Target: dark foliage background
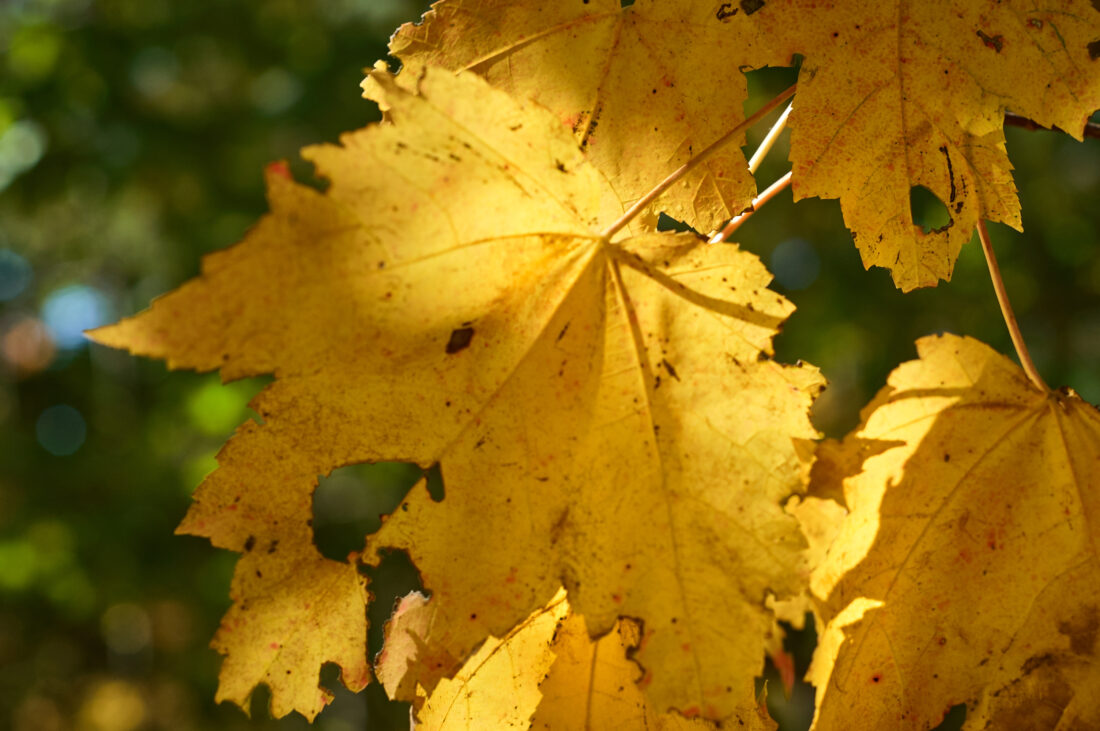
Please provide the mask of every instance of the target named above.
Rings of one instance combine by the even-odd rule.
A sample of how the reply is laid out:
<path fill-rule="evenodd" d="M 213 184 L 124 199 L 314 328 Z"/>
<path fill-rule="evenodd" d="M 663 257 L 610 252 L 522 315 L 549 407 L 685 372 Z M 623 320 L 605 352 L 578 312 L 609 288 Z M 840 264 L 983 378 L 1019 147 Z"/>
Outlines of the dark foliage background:
<path fill-rule="evenodd" d="M 265 691 L 257 692 L 250 721 L 238 709 L 213 704 L 218 658 L 206 645 L 226 607 L 234 557 L 199 540 L 172 536 L 193 488 L 213 466 L 217 448 L 250 413 L 246 402 L 264 383 L 258 379 L 221 386 L 215 374 L 166 373 L 164 367 L 86 344 L 79 331 L 140 310 L 154 297 L 197 273 L 201 255 L 234 242 L 265 209 L 261 177 L 264 164 L 287 157 L 300 180 L 311 175 L 295 151 L 376 119 L 374 106 L 358 97 L 361 70 L 383 56 L 389 32 L 425 9 L 419 0 L 0 0 L 0 726 L 23 731 L 305 727 L 303 719 L 268 720 Z M 819 364 L 832 383 L 816 409 L 817 424 L 829 435 L 842 435 L 894 365 L 913 356 L 916 336 L 946 330 L 978 337 L 1011 353 L 977 242 L 965 248 L 952 283 L 903 297 L 882 270 L 864 273 L 834 201 L 791 202 L 788 192 L 753 217 L 736 237 L 776 272 L 776 287 L 800 307 L 777 342 L 781 358 Z M 994 229 L 1005 277 L 1038 366 L 1052 385 L 1070 384 L 1092 402 L 1100 401 L 1100 263 L 1097 237 L 1100 209 L 1100 142 L 1076 143 L 1060 134 L 1009 130 L 1009 144 L 1024 205 L 1025 235 Z M 322 480 L 315 503 L 318 544 L 335 558 L 356 547 L 420 473 L 403 465 L 343 469 Z M 408 713 L 372 688 L 358 697 L 345 693 L 316 722 L 325 731 L 403 727 Z M 416 573 L 397 556 L 379 571 L 372 647 L 395 592 L 412 587 Z M 789 704 L 770 669 L 771 697 L 786 728 L 805 728 L 813 694 L 801 685 Z M 792 80 L 790 71 L 762 71 L 752 76 L 753 108 Z M 759 175 L 763 186 L 784 172 L 785 138 Z M 798 674 L 804 670 L 814 634 L 794 634 Z M 936 202 L 917 198 L 914 209 L 931 225 L 938 225 Z M 323 681 L 335 688 L 335 672 L 324 672 Z"/>

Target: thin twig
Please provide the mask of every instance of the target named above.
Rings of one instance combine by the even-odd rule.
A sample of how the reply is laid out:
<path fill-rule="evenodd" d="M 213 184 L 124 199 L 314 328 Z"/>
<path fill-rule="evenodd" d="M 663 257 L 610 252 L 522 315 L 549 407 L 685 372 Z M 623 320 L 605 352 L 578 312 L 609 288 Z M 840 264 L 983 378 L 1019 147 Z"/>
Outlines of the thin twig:
<path fill-rule="evenodd" d="M 747 118 L 672 173 L 641 198 L 601 234 L 600 239 L 606 242 L 616 233 L 624 227 L 661 194 L 707 159 L 713 153 L 738 136 L 746 129 L 752 126 L 794 94 L 797 83 L 780 93 Z"/>
<path fill-rule="evenodd" d="M 978 233 L 1001 311 L 1018 356 L 1025 372 L 1031 381 L 1042 390 L 1046 392 L 1050 390 L 1039 374 L 1030 356 L 1011 306 L 1004 284 L 984 220 L 979 219 L 977 226 Z"/>
<path fill-rule="evenodd" d="M 1050 130 L 1065 133 L 1067 132 L 1056 126 L 1048 128 L 1026 117 L 1009 112 L 1005 112 L 1004 126 L 1014 126 L 1029 130 Z M 1100 139 L 1100 124 L 1092 122 L 1087 122 L 1083 131 L 1083 137 Z"/>
<path fill-rule="evenodd" d="M 755 198 L 754 198 L 747 209 L 733 218 L 717 233 L 712 236 L 707 243 L 721 243 L 734 233 L 753 213 L 779 193 L 791 184 L 792 172 L 788 172 Z"/>
<path fill-rule="evenodd" d="M 754 174 L 763 160 L 770 151 L 776 141 L 785 128 L 793 106 L 789 104 L 770 129 L 758 147 L 749 161 L 748 168 L 750 174 Z"/>

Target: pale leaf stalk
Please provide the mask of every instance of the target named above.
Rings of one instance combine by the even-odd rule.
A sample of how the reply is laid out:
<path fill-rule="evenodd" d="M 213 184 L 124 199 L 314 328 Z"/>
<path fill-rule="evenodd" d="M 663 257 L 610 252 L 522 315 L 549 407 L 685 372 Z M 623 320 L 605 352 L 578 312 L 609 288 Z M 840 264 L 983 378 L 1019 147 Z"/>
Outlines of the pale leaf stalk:
<path fill-rule="evenodd" d="M 994 288 L 1002 314 L 1023 369 L 1033 384 L 1045 392 L 1050 392 L 1049 388 L 1040 375 L 1030 356 L 1010 303 L 984 220 L 978 219 L 977 230 Z"/>
<path fill-rule="evenodd" d="M 635 203 L 617 220 L 601 233 L 600 238 L 603 242 L 609 242 L 612 236 L 626 226 L 658 197 L 674 184 L 701 164 L 711 155 L 749 128 L 754 125 L 795 93 L 797 83 L 787 88 L 717 140 L 694 156 L 687 162 L 669 175 Z"/>
<path fill-rule="evenodd" d="M 720 243 L 726 240 L 757 210 L 790 185 L 793 173 L 789 171 L 751 201 L 747 209 L 733 218 L 717 233 L 707 241 L 712 244 Z"/>
<path fill-rule="evenodd" d="M 748 169 L 750 173 L 754 174 L 757 170 L 764 159 L 771 150 L 778 138 L 785 128 L 789 117 L 792 110 L 793 104 L 789 104 L 770 129 L 758 147 L 749 161 L 748 165 Z"/>

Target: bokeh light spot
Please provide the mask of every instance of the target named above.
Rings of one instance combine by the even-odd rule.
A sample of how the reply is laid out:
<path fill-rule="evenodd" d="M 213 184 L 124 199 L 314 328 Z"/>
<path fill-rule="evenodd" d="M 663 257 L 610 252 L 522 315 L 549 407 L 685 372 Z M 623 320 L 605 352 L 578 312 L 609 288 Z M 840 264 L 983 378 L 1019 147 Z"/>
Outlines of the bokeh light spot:
<path fill-rule="evenodd" d="M 204 434 L 210 436 L 225 437 L 239 424 L 245 419 L 248 413 L 247 402 L 253 390 L 250 386 L 234 387 L 238 384 L 223 385 L 215 378 L 209 380 L 190 394 L 187 403 L 187 411 L 193 425 Z"/>
<path fill-rule="evenodd" d="M 101 617 L 101 632 L 105 643 L 112 652 L 122 655 L 130 655 L 138 653 L 149 647 L 152 639 L 152 623 L 148 613 L 140 605 L 129 603 L 120 603 L 109 607 Z"/>
<path fill-rule="evenodd" d="M 9 301 L 21 294 L 28 286 L 32 277 L 32 270 L 28 262 L 20 255 L 11 250 L 0 250 L 0 301 Z"/>
<path fill-rule="evenodd" d="M 0 340 L 0 351 L 7 362 L 17 374 L 28 375 L 44 370 L 52 363 L 56 354 L 56 347 L 46 326 L 35 317 L 25 317 L 16 321 L 9 327 Z"/>
<path fill-rule="evenodd" d="M 8 127 L 0 137 L 0 191 L 4 190 L 21 174 L 34 167 L 41 159 L 47 148 L 47 135 L 41 125 L 29 120 L 20 120 Z"/>
<path fill-rule="evenodd" d="M 42 307 L 42 318 L 58 346 L 64 349 L 80 348 L 88 343 L 82 331 L 104 325 L 111 319 L 107 300 L 97 289 L 84 285 L 71 285 L 54 291 L 48 297 Z"/>
<path fill-rule="evenodd" d="M 39 444 L 47 451 L 56 456 L 67 456 L 76 452 L 84 443 L 87 431 L 85 421 L 79 411 L 65 403 L 46 408 L 40 415 L 36 423 L 36 434 Z"/>
<path fill-rule="evenodd" d="M 770 258 L 770 268 L 779 284 L 790 290 L 801 290 L 807 288 L 817 279 L 820 272 L 820 258 L 813 246 L 802 238 L 792 238 L 784 241 L 775 247 Z"/>
<path fill-rule="evenodd" d="M 291 108 L 301 97 L 303 90 L 301 82 L 292 74 L 281 68 L 273 68 L 264 72 L 251 83 L 249 91 L 253 105 L 264 114 L 271 116 L 277 115 Z"/>

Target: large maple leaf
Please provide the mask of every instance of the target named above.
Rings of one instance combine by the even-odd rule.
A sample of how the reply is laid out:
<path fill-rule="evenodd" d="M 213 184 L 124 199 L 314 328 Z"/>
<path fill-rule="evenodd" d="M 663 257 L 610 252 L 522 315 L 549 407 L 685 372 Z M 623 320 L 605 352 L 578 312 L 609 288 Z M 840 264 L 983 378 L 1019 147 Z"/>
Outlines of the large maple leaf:
<path fill-rule="evenodd" d="M 427 64 L 475 71 L 497 86 L 521 97 L 530 97 L 557 113 L 626 202 L 633 203 L 655 184 L 727 132 L 745 117 L 746 81 L 735 60 L 751 55 L 750 40 L 713 21 L 712 3 L 641 0 L 624 7 L 620 0 L 586 0 L 582 3 L 502 0 L 439 0 L 418 24 L 404 24 L 391 39 L 391 53 L 404 64 L 398 80 L 411 86 Z M 703 232 L 712 230 L 743 209 L 756 189 L 739 148 L 732 144 L 714 154 L 660 198 L 655 207 Z"/>
<path fill-rule="evenodd" d="M 855 717 L 869 729 L 924 729 L 936 725 L 952 705 L 969 705 L 967 728 L 1061 729 L 1098 727 L 1100 720 L 1095 701 L 1100 671 L 1095 655 L 1100 649 L 1100 412 L 1070 392 L 1048 393 L 1035 388 L 1016 365 L 975 340 L 948 336 L 919 340 L 920 360 L 901 365 L 869 408 L 856 438 L 901 444 L 868 458 L 862 471 L 844 481 L 851 513 L 814 580 L 832 618 L 819 647 L 812 675 L 818 688 L 817 729 L 848 729 Z"/>
<path fill-rule="evenodd" d="M 429 640 L 455 659 L 451 667 L 425 668 L 418 681 L 429 689 L 489 636 L 501 637 L 565 586 L 592 634 L 610 632 L 620 616 L 637 617 L 646 627 L 640 653 L 651 703 L 723 718 L 741 706 L 762 663 L 768 594 L 793 595 L 803 584 L 802 537 L 779 503 L 800 487 L 804 470 L 795 441 L 814 436 L 806 411 L 821 382 L 814 368 L 773 363 L 770 340 L 792 306 L 766 287 L 770 277 L 756 258 L 732 245 L 707 246 L 691 235 L 652 234 L 608 240 L 599 231 L 624 209 L 622 199 L 590 163 L 556 115 L 492 89 L 477 77 L 428 69 L 414 95 L 376 72 L 391 119 L 306 153 L 330 184 L 324 195 L 275 174 L 268 177 L 272 211 L 240 245 L 206 259 L 202 275 L 138 316 L 96 333 L 97 340 L 189 368 L 220 369 L 224 378 L 274 372 L 276 379 L 252 404 L 265 423 L 244 425 L 219 456 L 220 467 L 203 484 L 181 529 L 246 554 L 236 569 L 235 604 L 216 641 L 225 654 L 221 695 L 243 702 L 252 683 L 268 682 L 276 714 L 293 707 L 312 717 L 323 700 L 315 687 L 321 662 L 338 661 L 351 688 L 365 683 L 363 597 L 357 566 L 323 559 L 312 546 L 308 505 L 318 475 L 350 463 L 388 459 L 441 465 L 447 495 L 440 503 L 417 487 L 369 542 L 368 560 L 385 547 L 407 548 L 420 570 L 438 616 Z M 262 639 L 246 627 L 268 627 Z"/>
<path fill-rule="evenodd" d="M 760 45 L 770 45 L 770 62 L 783 63 L 794 54 L 803 54 L 796 105 L 790 120 L 794 195 L 838 198 L 865 265 L 888 267 L 900 289 L 909 290 L 949 279 L 959 250 L 970 238 L 979 219 L 999 221 L 1020 229 L 1020 214 L 1002 129 L 1006 109 L 1031 118 L 1043 126 L 1057 126 L 1080 138 L 1089 115 L 1100 106 L 1100 66 L 1096 49 L 1100 34 L 1100 15 L 1095 2 L 1075 0 L 1041 3 L 1018 0 L 963 2 L 773 0 L 749 3 L 757 12 L 728 13 L 723 21 L 743 35 L 754 29 Z M 915 185 L 929 189 L 944 203 L 951 220 L 944 229 L 926 233 L 912 221 L 909 192 Z"/>

